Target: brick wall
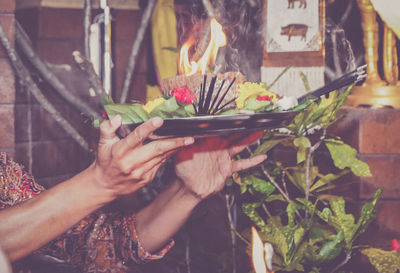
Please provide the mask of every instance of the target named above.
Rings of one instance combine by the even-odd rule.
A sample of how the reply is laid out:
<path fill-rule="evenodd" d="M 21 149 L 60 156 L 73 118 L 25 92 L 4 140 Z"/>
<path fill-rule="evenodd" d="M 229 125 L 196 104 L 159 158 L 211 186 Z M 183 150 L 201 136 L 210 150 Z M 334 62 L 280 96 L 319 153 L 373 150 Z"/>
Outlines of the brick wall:
<path fill-rule="evenodd" d="M 54 120 L 27 91 L 22 88 L 17 88 L 15 109 L 15 140 L 16 160 L 22 163 L 30 169 L 37 181 L 46 187 L 49 187 L 72 176 L 88 166 L 94 158 L 94 154 L 83 150 Z M 71 53 L 76 50 L 83 52 L 83 10 L 71 9 L 37 8 L 21 9 L 16 12 L 16 18 L 31 38 L 34 46 L 41 58 L 52 65 L 69 65 L 74 69 L 75 65 Z M 137 10 L 112 10 L 113 20 L 113 34 L 114 56 L 113 87 L 114 99 L 118 100 L 123 79 L 125 68 L 135 34 L 140 21 L 141 11 Z M 39 83 L 41 90 L 64 116 L 94 148 L 97 141 L 97 130 L 92 127 L 91 121 L 84 117 L 74 108 L 69 105 L 51 88 L 45 84 Z M 130 99 L 145 99 L 145 91 L 147 64 L 146 50 L 148 50 L 149 36 L 146 36 L 144 49 L 140 55 L 132 82 Z M 80 77 L 78 72 L 74 75 L 66 72 L 58 72 L 66 84 L 75 95 L 88 102 L 88 98 L 85 90 L 78 88 L 85 79 Z M 63 71 L 61 66 L 53 67 L 54 71 Z M 98 11 L 93 10 L 94 17 Z"/>
<path fill-rule="evenodd" d="M 15 83 L 13 73 L 7 57 L 2 47 L 0 45 L 0 123 L 0 151 L 5 151 L 14 156 L 14 112 L 15 90 Z M 14 41 L 14 0 L 2 0 L 0 3 L 0 21 L 7 36 L 13 45 Z"/>

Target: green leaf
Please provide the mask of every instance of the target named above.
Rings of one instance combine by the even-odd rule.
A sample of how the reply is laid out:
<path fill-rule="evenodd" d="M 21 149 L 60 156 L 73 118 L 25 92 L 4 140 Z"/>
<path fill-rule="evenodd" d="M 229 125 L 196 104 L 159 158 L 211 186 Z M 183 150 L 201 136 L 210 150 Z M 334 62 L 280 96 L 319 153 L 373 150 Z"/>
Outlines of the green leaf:
<path fill-rule="evenodd" d="M 141 121 L 145 121 L 149 119 L 149 116 L 145 110 L 144 110 L 142 105 L 138 104 L 131 104 L 129 108 L 129 112 L 133 113 L 131 114 L 136 114 L 138 116 L 143 120 Z"/>
<path fill-rule="evenodd" d="M 114 102 L 111 96 L 103 96 L 102 100 L 102 104 L 105 105 L 110 104 L 114 104 Z"/>
<path fill-rule="evenodd" d="M 272 106 L 273 104 L 269 101 L 263 101 L 257 100 L 257 97 L 260 95 L 256 95 L 249 97 L 245 102 L 244 109 L 249 110 L 251 110 L 257 112 L 261 111 L 267 108 L 269 106 L 272 110 Z"/>
<path fill-rule="evenodd" d="M 219 113 L 219 115 L 229 115 L 238 114 L 239 112 L 239 110 L 235 108 L 230 108 L 225 110 L 224 110 Z"/>
<path fill-rule="evenodd" d="M 356 158 L 358 152 L 350 146 L 344 143 L 340 140 L 332 139 L 324 139 L 325 143 L 330 153 L 336 167 L 343 169 L 347 167 L 351 169 L 351 170 L 355 175 L 364 177 L 368 177 L 372 176 L 368 164 Z"/>
<path fill-rule="evenodd" d="M 267 196 L 274 192 L 275 188 L 271 183 L 252 175 L 244 177 L 243 182 L 244 184 L 249 185 L 256 191 L 263 194 Z"/>
<path fill-rule="evenodd" d="M 272 138 L 268 140 L 262 142 L 262 144 L 257 147 L 253 153 L 254 155 L 265 154 L 270 150 L 283 141 L 287 139 L 288 139 L 288 137 L 285 137 L 281 138 Z"/>
<path fill-rule="evenodd" d="M 310 90 L 310 86 L 307 78 L 305 74 L 301 71 L 299 71 L 300 76 L 304 86 L 307 93 L 310 92 L 311 88 Z"/>
<path fill-rule="evenodd" d="M 301 162 L 305 161 L 307 149 L 311 147 L 311 143 L 309 139 L 306 137 L 302 136 L 302 137 L 295 138 L 293 142 L 295 146 L 299 148 L 297 154 L 297 164 L 301 163 Z"/>
<path fill-rule="evenodd" d="M 300 166 L 296 167 L 290 167 L 286 169 L 286 174 L 289 179 L 290 182 L 303 192 L 305 192 L 306 184 L 306 174 L 305 167 L 303 166 Z M 309 172 L 311 184 L 313 183 L 313 182 L 316 178 L 318 174 L 318 166 L 314 166 L 310 168 L 310 174 Z"/>
<path fill-rule="evenodd" d="M 312 192 L 327 184 L 331 183 L 349 172 L 348 170 L 344 170 L 337 174 L 331 174 L 333 173 L 327 174 L 325 175 L 315 182 L 310 189 L 310 192 Z"/>
<path fill-rule="evenodd" d="M 377 203 L 381 196 L 383 189 L 379 188 L 375 193 L 373 200 L 364 204 L 361 210 L 360 216 L 358 221 L 356 225 L 357 227 L 354 233 L 353 240 L 353 241 L 361 234 L 366 230 L 370 222 L 374 219 L 375 219 L 377 211 Z"/>
<path fill-rule="evenodd" d="M 337 234 L 334 240 L 324 243 L 320 250 L 319 254 L 323 259 L 327 261 L 332 260 L 338 256 L 341 252 L 343 248 L 343 247 L 341 243 L 342 242 L 344 238 L 344 234 L 342 230 L 337 233 Z"/>
<path fill-rule="evenodd" d="M 93 123 L 92 123 L 95 128 L 99 128 L 100 126 L 101 121 L 97 119 L 93 120 Z"/>
<path fill-rule="evenodd" d="M 279 75 L 274 79 L 272 83 L 266 86 L 266 89 L 269 90 L 286 72 L 292 67 L 288 66 L 286 68 L 285 66 L 285 70 L 284 68 Z"/>
<path fill-rule="evenodd" d="M 330 205 L 331 209 L 325 208 L 320 212 L 316 211 L 318 216 L 327 223 L 331 226 L 338 232 L 343 231 L 346 245 L 346 250 L 350 251 L 355 240 L 361 233 L 365 231 L 370 222 L 375 218 L 377 209 L 377 202 L 381 195 L 382 189 L 378 189 L 372 201 L 365 203 L 361 211 L 359 219 L 356 224 L 353 214 L 347 214 L 345 210 L 345 203 L 344 198 L 340 197 L 336 199 L 330 199 Z"/>
<path fill-rule="evenodd" d="M 133 111 L 131 111 L 132 104 L 105 104 L 104 107 L 106 111 L 108 116 L 110 119 L 119 114 L 122 118 L 123 124 L 127 124 L 138 123 L 145 121 L 142 117 Z M 141 107 L 143 106 L 139 105 L 137 106 Z"/>
<path fill-rule="evenodd" d="M 263 201 L 268 202 L 277 201 L 281 201 L 285 202 L 286 201 L 282 195 L 280 194 L 272 194 L 270 195 Z"/>
<path fill-rule="evenodd" d="M 295 224 L 295 215 L 296 211 L 301 207 L 298 204 L 292 201 L 290 201 L 286 209 L 287 214 L 288 218 L 288 225 L 290 226 L 294 226 Z"/>
<path fill-rule="evenodd" d="M 164 119 L 167 118 L 172 118 L 177 115 L 176 114 L 177 110 L 181 107 L 180 106 L 174 96 L 169 97 L 164 103 L 155 108 L 150 114 L 151 118 L 152 117 L 158 116 Z"/>
<path fill-rule="evenodd" d="M 361 253 L 367 256 L 370 262 L 376 269 L 379 273 L 394 273 L 398 272 L 399 269 L 400 271 L 400 252 L 396 251 L 386 251 L 381 249 L 373 248 L 369 248 L 361 250 Z"/>
<path fill-rule="evenodd" d="M 191 116 L 194 116 L 195 114 L 194 106 L 191 104 L 187 104 L 183 106 L 184 109 L 187 114 Z"/>
<path fill-rule="evenodd" d="M 245 215 L 247 215 L 254 224 L 262 231 L 266 232 L 266 224 L 262 218 L 258 213 L 256 210 L 261 204 L 262 203 L 245 203 L 243 204 L 242 205 L 242 211 L 243 211 Z"/>

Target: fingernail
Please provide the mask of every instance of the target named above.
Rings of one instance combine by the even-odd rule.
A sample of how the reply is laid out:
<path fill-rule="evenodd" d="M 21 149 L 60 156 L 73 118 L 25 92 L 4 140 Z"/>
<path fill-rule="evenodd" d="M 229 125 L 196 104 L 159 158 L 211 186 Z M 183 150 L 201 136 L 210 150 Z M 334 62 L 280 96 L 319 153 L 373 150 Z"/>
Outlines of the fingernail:
<path fill-rule="evenodd" d="M 121 122 L 121 116 L 119 115 L 115 115 L 110 121 L 113 127 L 115 126 L 119 126 Z"/>
<path fill-rule="evenodd" d="M 194 138 L 190 137 L 192 138 L 187 138 L 184 140 L 184 144 L 186 145 L 190 145 L 194 143 Z"/>
<path fill-rule="evenodd" d="M 158 117 L 157 117 L 153 119 L 152 122 L 154 126 L 159 127 L 162 123 L 162 119 Z"/>

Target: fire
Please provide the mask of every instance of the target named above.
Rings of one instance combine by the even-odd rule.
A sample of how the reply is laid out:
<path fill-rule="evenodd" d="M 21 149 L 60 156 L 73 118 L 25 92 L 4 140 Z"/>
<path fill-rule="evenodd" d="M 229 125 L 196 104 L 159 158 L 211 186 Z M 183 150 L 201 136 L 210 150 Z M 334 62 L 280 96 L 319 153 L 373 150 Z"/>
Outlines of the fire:
<path fill-rule="evenodd" d="M 189 59 L 189 52 L 190 48 L 194 45 L 195 41 L 192 37 L 187 40 L 182 46 L 180 51 L 179 66 L 179 70 L 180 74 L 192 75 L 198 72 L 202 72 L 203 74 L 206 72 L 207 66 L 212 66 L 215 62 L 219 48 L 225 46 L 227 41 L 226 36 L 222 29 L 222 26 L 213 18 L 210 22 L 210 41 L 203 55 L 197 62 Z"/>
<path fill-rule="evenodd" d="M 272 268 L 272 262 L 273 250 L 272 245 L 268 243 L 264 244 L 263 243 L 255 227 L 252 227 L 252 260 L 255 273 L 273 273 Z"/>

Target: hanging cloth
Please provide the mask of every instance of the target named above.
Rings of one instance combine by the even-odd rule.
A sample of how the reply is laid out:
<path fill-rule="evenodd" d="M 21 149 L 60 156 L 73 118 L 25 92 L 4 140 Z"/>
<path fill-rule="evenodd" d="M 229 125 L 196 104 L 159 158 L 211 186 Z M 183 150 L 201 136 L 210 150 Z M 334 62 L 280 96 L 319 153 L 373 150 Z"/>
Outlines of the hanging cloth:
<path fill-rule="evenodd" d="M 152 41 L 153 45 L 153 52 L 155 63 L 156 74 L 159 83 L 163 79 L 173 77 L 177 75 L 177 53 L 173 50 L 177 48 L 177 35 L 176 26 L 177 24 L 174 6 L 174 0 L 158 0 L 153 12 L 151 20 Z M 146 100 L 148 101 L 161 96 L 161 92 L 158 86 L 151 86 L 147 85 L 147 93 Z"/>

